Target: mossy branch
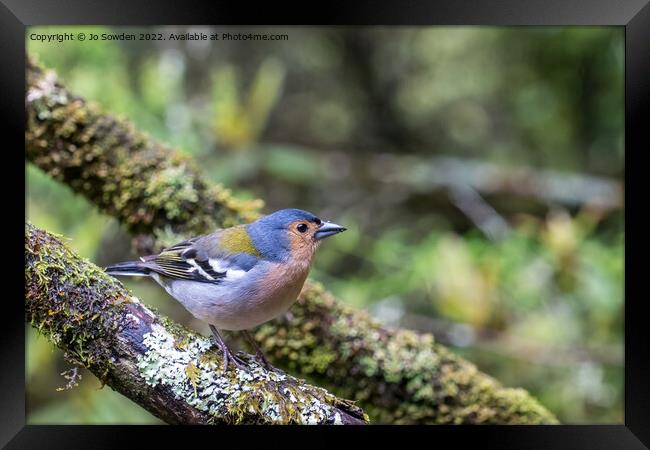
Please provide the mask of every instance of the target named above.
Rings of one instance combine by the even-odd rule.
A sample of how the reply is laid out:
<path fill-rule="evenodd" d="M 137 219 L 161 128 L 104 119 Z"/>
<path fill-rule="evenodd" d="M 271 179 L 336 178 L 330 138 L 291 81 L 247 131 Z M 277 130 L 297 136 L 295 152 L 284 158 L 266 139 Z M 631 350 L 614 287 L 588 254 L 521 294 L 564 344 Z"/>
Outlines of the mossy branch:
<path fill-rule="evenodd" d="M 53 343 L 64 351 L 67 359 L 92 371 L 101 381 L 134 401 L 167 423 L 180 424 L 251 423 L 274 424 L 362 424 L 368 422 L 362 411 L 350 401 L 339 399 L 327 391 L 285 374 L 267 371 L 248 355 L 246 359 L 248 370 L 231 369 L 224 373 L 222 367 L 222 355 L 210 338 L 192 332 L 147 308 L 128 292 L 118 281 L 104 273 L 100 268 L 76 255 L 54 236 L 27 223 L 25 230 L 25 247 L 26 319 Z"/>
<path fill-rule="evenodd" d="M 291 319 L 274 321 L 259 328 L 255 336 L 274 362 L 324 383 L 333 390 L 359 401 L 375 421 L 394 423 L 462 423 L 523 424 L 556 423 L 556 418 L 524 390 L 505 388 L 471 364 L 435 342 L 431 335 L 382 327 L 363 313 L 339 303 L 319 285 L 309 282 L 291 311 Z M 141 251 L 150 251 L 191 236 L 258 217 L 261 202 L 240 202 L 219 186 L 210 185 L 188 159 L 146 137 L 126 122 L 110 117 L 69 92 L 57 82 L 55 75 L 27 62 L 27 120 L 26 141 L 28 159 L 55 178 L 67 184 L 109 214 L 115 216 L 137 236 L 136 243 Z"/>

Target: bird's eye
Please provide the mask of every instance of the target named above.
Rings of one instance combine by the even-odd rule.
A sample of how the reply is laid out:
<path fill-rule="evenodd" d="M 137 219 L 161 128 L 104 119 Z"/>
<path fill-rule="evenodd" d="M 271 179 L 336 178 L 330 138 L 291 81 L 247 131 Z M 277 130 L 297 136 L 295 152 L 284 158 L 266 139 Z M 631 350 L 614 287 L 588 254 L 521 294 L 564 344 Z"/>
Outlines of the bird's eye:
<path fill-rule="evenodd" d="M 298 225 L 297 226 L 297 230 L 302 233 L 306 232 L 308 228 L 306 224 L 302 223 Z"/>

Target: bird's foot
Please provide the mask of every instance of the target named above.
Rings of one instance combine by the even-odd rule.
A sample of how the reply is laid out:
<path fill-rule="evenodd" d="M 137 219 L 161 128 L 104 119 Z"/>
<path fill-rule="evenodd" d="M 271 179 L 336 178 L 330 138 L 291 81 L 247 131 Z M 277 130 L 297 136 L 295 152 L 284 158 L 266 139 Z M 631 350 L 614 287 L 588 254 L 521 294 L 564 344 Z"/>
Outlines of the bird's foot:
<path fill-rule="evenodd" d="M 257 352 L 255 356 L 254 357 L 257 362 L 268 371 L 271 372 L 275 372 L 281 374 L 285 374 L 285 372 L 269 363 L 269 362 L 261 352 Z"/>
<path fill-rule="evenodd" d="M 226 373 L 228 369 L 228 366 L 230 361 L 240 370 L 247 371 L 249 370 L 247 366 L 245 361 L 235 354 L 233 353 L 227 347 L 224 349 L 222 349 L 224 361 L 223 366 L 223 372 Z"/>
<path fill-rule="evenodd" d="M 213 325 L 209 325 L 212 332 L 212 337 L 217 346 L 219 347 L 222 352 L 223 356 L 223 372 L 226 373 L 228 369 L 229 362 L 232 361 L 237 368 L 241 370 L 248 371 L 247 363 L 231 351 L 221 337 L 217 329 Z"/>
<path fill-rule="evenodd" d="M 258 361 L 258 363 L 264 367 L 267 371 L 271 371 L 280 373 L 284 374 L 283 371 L 271 365 L 266 358 L 263 353 L 261 349 L 250 332 L 246 330 L 242 330 L 241 333 L 246 339 L 254 350 L 256 354 L 254 358 Z"/>

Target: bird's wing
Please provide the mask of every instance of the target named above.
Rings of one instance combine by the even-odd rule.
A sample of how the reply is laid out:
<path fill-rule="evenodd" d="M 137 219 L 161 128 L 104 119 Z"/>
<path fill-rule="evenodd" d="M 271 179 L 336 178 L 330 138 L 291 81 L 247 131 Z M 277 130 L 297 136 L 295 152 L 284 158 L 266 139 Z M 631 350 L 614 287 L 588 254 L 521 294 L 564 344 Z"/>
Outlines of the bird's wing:
<path fill-rule="evenodd" d="M 221 245 L 221 241 L 224 237 L 224 230 L 219 230 L 209 235 L 196 237 L 179 243 L 165 249 L 159 254 L 142 258 L 144 263 L 152 270 L 168 278 L 188 280 L 211 283 L 220 283 L 228 279 L 232 279 L 242 276 L 259 262 L 259 258 L 255 255 L 249 253 L 237 251 L 237 249 Z"/>

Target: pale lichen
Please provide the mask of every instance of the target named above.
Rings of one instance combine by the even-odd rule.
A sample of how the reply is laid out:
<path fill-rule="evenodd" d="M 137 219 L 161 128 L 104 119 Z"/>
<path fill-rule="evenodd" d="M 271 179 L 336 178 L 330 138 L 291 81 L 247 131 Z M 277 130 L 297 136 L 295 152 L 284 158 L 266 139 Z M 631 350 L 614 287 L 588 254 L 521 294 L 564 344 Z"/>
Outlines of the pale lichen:
<path fill-rule="evenodd" d="M 248 370 L 241 370 L 232 366 L 228 372 L 224 373 L 221 366 L 221 357 L 216 351 L 211 339 L 195 335 L 180 342 L 161 324 L 152 324 L 152 331 L 144 335 L 145 353 L 138 357 L 137 367 L 148 385 L 153 387 L 160 385 L 167 387 L 177 399 L 182 399 L 195 408 L 210 414 L 217 421 L 232 423 L 241 423 L 255 416 L 260 423 L 278 424 L 295 423 L 307 424 L 342 423 L 341 415 L 332 405 L 336 398 L 322 389 L 306 385 L 301 381 L 282 373 L 268 371 L 252 359 L 247 360 Z"/>

